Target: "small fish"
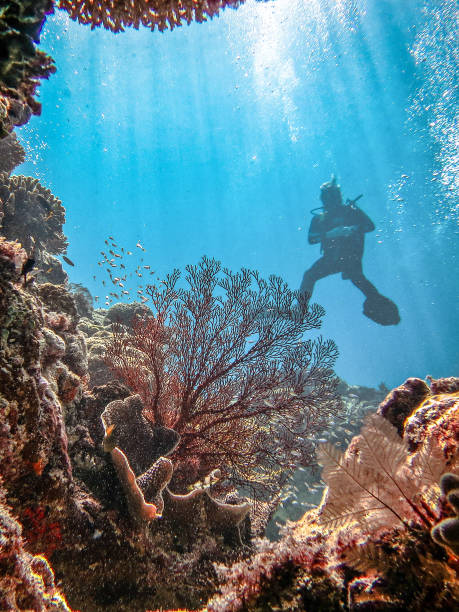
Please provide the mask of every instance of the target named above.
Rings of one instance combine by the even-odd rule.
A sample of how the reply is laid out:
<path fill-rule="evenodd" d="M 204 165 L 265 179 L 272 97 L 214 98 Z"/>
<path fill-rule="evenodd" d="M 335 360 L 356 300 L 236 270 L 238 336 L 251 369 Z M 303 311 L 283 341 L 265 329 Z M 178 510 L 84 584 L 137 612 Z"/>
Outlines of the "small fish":
<path fill-rule="evenodd" d="M 97 303 L 99 300 L 99 296 L 94 296 L 94 299 Z"/>
<path fill-rule="evenodd" d="M 150 270 L 151 266 L 149 265 L 144 265 L 144 267 L 143 265 L 144 269 Z"/>
<path fill-rule="evenodd" d="M 132 255 L 133 253 L 132 252 L 128 250 L 127 253 L 127 255 Z"/>
<path fill-rule="evenodd" d="M 115 256 L 115 253 L 111 250 L 109 250 L 109 253 L 113 256 Z"/>
<path fill-rule="evenodd" d="M 96 275 L 93 275 L 93 280 L 96 280 Z"/>
<path fill-rule="evenodd" d="M 115 446 L 113 438 L 113 433 L 116 427 L 115 423 L 112 423 L 112 424 L 108 426 L 105 432 L 104 440 L 103 443 L 104 451 L 107 453 L 115 448 Z"/>
<path fill-rule="evenodd" d="M 67 256 L 63 255 L 62 254 L 62 258 L 67 264 L 71 266 L 75 266 L 75 265 Z"/>
<path fill-rule="evenodd" d="M 104 280 L 102 280 L 102 281 L 103 286 L 107 285 L 106 284 Z"/>
<path fill-rule="evenodd" d="M 145 251 L 144 247 L 140 244 L 140 241 L 138 241 L 136 245 L 136 247 L 142 249 L 140 250 Z"/>
<path fill-rule="evenodd" d="M 52 267 L 50 267 L 46 270 L 46 274 L 48 274 L 52 272 Z"/>
<path fill-rule="evenodd" d="M 24 283 L 26 280 L 26 274 L 32 270 L 34 266 L 36 261 L 34 257 L 28 257 L 26 261 L 24 263 L 21 270 L 21 275 L 24 276 Z"/>
<path fill-rule="evenodd" d="M 142 303 L 144 303 L 148 301 L 148 298 L 144 296 L 141 297 Z"/>
<path fill-rule="evenodd" d="M 115 253 L 115 257 L 120 258 L 121 258 L 123 257 L 119 254 Z"/>
<path fill-rule="evenodd" d="M 34 472 L 37 476 L 41 476 L 44 468 L 45 467 L 43 458 L 41 459 L 36 462 L 31 462 L 31 466 Z"/>
<path fill-rule="evenodd" d="M 105 243 L 108 247 L 109 245 L 109 244 L 108 240 L 104 240 Z"/>
<path fill-rule="evenodd" d="M 125 266 L 122 262 L 120 265 L 120 269 L 121 268 L 125 269 Z"/>
<path fill-rule="evenodd" d="M 108 239 L 112 241 L 114 241 L 114 237 L 110 236 L 108 236 Z"/>
<path fill-rule="evenodd" d="M 124 288 L 124 284 L 121 282 L 118 283 L 120 287 Z"/>
<path fill-rule="evenodd" d="M 123 289 L 122 294 L 128 295 L 129 293 L 129 291 L 125 290 L 124 291 Z"/>

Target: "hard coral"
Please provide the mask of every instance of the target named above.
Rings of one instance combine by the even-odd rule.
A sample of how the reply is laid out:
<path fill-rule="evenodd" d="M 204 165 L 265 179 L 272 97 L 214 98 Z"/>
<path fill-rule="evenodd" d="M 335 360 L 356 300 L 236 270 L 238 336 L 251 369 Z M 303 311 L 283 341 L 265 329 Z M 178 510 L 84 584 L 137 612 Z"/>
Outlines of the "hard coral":
<path fill-rule="evenodd" d="M 34 97 L 39 83 L 39 79 L 46 78 L 55 71 L 52 59 L 44 53 L 36 49 L 35 43 L 39 41 L 40 32 L 46 16 L 53 11 L 53 0 L 10 0 L 3 4 L 0 14 L 0 138 L 10 132 L 13 125 L 20 125 L 26 122 L 30 116 L 30 110 L 35 114 L 40 114 L 41 106 Z"/>
<path fill-rule="evenodd" d="M 442 477 L 440 483 L 442 495 L 446 497 L 448 502 L 455 512 L 456 516 L 451 518 L 447 518 L 438 523 L 431 531 L 432 539 L 442 546 L 447 546 L 453 551 L 455 555 L 459 555 L 459 476 L 451 473 L 445 473 Z"/>
<path fill-rule="evenodd" d="M 0 610 L 7 610 L 25 611 L 32 610 L 39 612 L 51 611 L 58 612 L 70 612 L 64 597 L 60 594 L 55 585 L 53 572 L 45 558 L 41 556 L 34 556 L 24 550 L 24 546 L 21 536 L 22 529 L 20 525 L 13 517 L 2 499 L 0 503 Z"/>
<path fill-rule="evenodd" d="M 137 476 L 143 473 L 160 457 L 168 455 L 177 445 L 180 438 L 179 434 L 170 428 L 154 425 L 143 416 L 143 405 L 139 394 L 122 400 L 115 400 L 107 405 L 101 417 L 105 429 L 104 448 L 109 451 L 116 446 L 120 448 L 127 457 L 132 468 Z"/>
<path fill-rule="evenodd" d="M 66 252 L 67 242 L 62 230 L 65 219 L 65 211 L 60 200 L 53 195 L 51 191 L 41 185 L 38 180 L 30 177 L 20 176 L 9 177 L 4 172 L 0 177 L 0 213 L 2 217 L 1 233 L 10 240 L 19 240 L 29 254 L 35 251 L 41 252 L 46 251 L 56 254 Z"/>
<path fill-rule="evenodd" d="M 115 2 L 107 0 L 59 0 L 58 6 L 68 12 L 73 19 L 85 24 L 90 24 L 92 29 L 102 25 L 107 29 L 117 32 L 123 31 L 125 27 L 133 27 L 137 29 L 141 26 L 148 27 L 153 31 L 157 28 L 161 31 L 179 26 L 184 22 L 189 24 L 193 21 L 202 22 L 217 15 L 222 8 L 229 7 L 236 8 L 246 0 L 170 0 L 166 2 L 159 0 L 119 0 Z"/>
<path fill-rule="evenodd" d="M 4 237 L 0 236 L 0 257 L 4 263 L 3 275 L 10 280 L 17 280 L 24 264 L 27 259 L 27 253 L 17 241 L 7 241 Z"/>
<path fill-rule="evenodd" d="M 24 162 L 25 158 L 25 151 L 14 133 L 10 133 L 2 139 L 0 139 L 0 173 L 5 173 L 9 174 L 13 171 L 15 167 Z"/>

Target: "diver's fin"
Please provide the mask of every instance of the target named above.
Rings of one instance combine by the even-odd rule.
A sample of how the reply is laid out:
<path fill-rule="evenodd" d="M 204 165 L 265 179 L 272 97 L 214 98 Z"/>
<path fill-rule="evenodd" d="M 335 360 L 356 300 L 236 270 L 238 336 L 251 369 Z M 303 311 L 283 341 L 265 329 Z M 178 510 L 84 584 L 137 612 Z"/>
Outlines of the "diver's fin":
<path fill-rule="evenodd" d="M 378 293 L 366 299 L 363 306 L 363 314 L 375 322 L 381 325 L 396 325 L 401 321 L 397 305 L 390 299 Z"/>

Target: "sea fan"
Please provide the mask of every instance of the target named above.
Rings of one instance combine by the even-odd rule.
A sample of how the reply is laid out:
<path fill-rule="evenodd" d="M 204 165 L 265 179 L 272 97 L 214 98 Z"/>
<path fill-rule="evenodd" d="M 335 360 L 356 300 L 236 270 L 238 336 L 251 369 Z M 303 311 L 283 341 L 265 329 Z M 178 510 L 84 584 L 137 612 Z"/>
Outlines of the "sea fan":
<path fill-rule="evenodd" d="M 364 427 L 353 448 L 344 453 L 329 443 L 321 444 L 318 450 L 318 460 L 324 467 L 322 477 L 328 486 L 319 516 L 319 522 L 331 528 L 347 526 L 356 520 L 365 521 L 371 514 L 371 525 L 373 530 L 378 527 L 390 527 L 398 521 L 409 528 L 409 520 L 413 519 L 429 528 L 434 517 L 423 498 L 426 489 L 437 485 L 439 476 L 445 468 L 445 463 L 439 452 L 431 442 L 426 442 L 414 460 L 410 460 L 406 443 L 399 436 L 395 428 L 384 418 L 376 413 L 366 418 Z"/>

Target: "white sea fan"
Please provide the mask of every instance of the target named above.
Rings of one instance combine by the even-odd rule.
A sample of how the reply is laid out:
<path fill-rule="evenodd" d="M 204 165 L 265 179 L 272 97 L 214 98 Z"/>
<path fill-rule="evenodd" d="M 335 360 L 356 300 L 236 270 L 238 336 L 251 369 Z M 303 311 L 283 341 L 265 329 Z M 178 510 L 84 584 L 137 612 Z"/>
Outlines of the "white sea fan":
<path fill-rule="evenodd" d="M 429 521 L 419 503 L 426 490 L 438 485 L 439 478 L 445 469 L 445 461 L 433 441 L 427 440 L 420 451 L 411 460 L 405 442 L 398 434 L 396 429 L 383 417 L 377 414 L 366 417 L 355 452 L 343 453 L 331 444 L 327 443 L 321 444 L 318 450 L 318 460 L 323 466 L 322 478 L 328 485 L 319 514 L 319 523 L 331 528 L 344 527 L 356 521 L 362 522 L 368 519 L 373 531 L 383 527 L 390 528 L 400 522 L 407 528 L 411 519 L 429 525 Z"/>

